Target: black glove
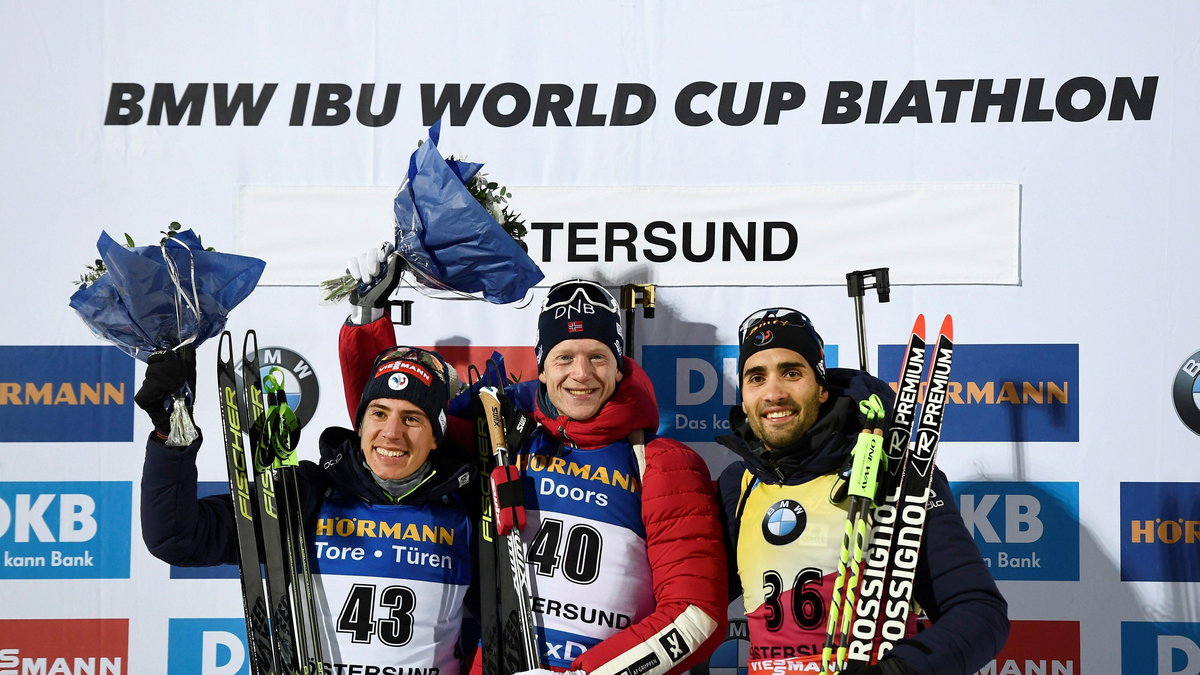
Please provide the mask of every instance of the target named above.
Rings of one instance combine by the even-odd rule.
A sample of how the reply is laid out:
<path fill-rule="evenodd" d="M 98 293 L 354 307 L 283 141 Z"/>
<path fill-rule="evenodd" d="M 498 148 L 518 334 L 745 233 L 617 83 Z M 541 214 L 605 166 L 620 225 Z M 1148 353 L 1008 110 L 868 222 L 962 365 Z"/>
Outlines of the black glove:
<path fill-rule="evenodd" d="M 537 427 L 536 421 L 527 413 L 522 410 L 507 396 L 501 393 L 500 399 L 506 434 L 506 444 L 511 455 L 515 456 L 526 443 Z"/>
<path fill-rule="evenodd" d="M 883 660 L 876 664 L 864 667 L 856 671 L 856 675 L 920 675 L 917 671 L 900 657 L 891 657 Z"/>
<path fill-rule="evenodd" d="M 170 421 L 174 395 L 187 388 L 188 413 L 190 414 L 196 387 L 196 364 L 194 347 L 186 346 L 175 350 L 162 350 L 155 352 L 148 358 L 145 376 L 141 387 L 135 395 L 135 403 L 148 414 L 161 441 L 169 435 L 171 426 Z"/>

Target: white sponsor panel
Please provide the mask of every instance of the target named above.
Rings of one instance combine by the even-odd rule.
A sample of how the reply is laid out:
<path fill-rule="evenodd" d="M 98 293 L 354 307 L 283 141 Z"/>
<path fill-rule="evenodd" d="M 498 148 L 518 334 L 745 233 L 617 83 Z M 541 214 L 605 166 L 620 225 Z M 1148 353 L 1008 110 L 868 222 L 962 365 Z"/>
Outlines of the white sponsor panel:
<path fill-rule="evenodd" d="M 846 271 L 888 266 L 894 284 L 1016 284 L 1019 280 L 1019 187 L 1010 183 L 963 183 L 959 184 L 872 184 L 686 187 L 650 186 L 596 187 L 512 187 L 513 200 L 527 222 L 529 253 L 545 274 L 547 284 L 566 278 L 637 278 L 667 286 L 795 286 L 844 284 Z M 246 186 L 239 191 L 238 252 L 271 260 L 260 283 L 276 285 L 312 285 L 340 273 L 327 250 L 357 241 L 364 248 L 391 237 L 391 205 L 397 188 Z"/>
<path fill-rule="evenodd" d="M 177 578 L 145 549 L 136 501 L 149 420 L 132 403 L 146 366 L 103 370 L 103 380 L 125 388 L 126 423 L 112 416 L 72 441 L 83 405 L 29 405 L 23 394 L 43 382 L 91 382 L 61 375 L 65 349 L 101 344 L 65 305 L 101 231 L 150 245 L 173 219 L 197 231 L 206 246 L 265 259 L 264 283 L 230 315 L 228 328 L 301 353 L 327 389 L 300 441 L 301 458 L 314 460 L 322 427 L 352 424 L 337 388 L 337 332 L 349 309 L 321 304 L 315 283 L 342 274 L 347 258 L 393 236 L 392 202 L 417 142 L 440 116 L 443 153 L 476 162 L 514 194 L 511 203 L 531 227 L 527 240 L 549 283 L 571 276 L 660 284 L 656 318 L 638 321 L 634 352 L 655 378 L 665 430 L 697 448 L 716 474 L 731 455 L 711 440 L 737 400 L 726 362 L 738 322 L 755 308 L 784 305 L 805 311 L 848 366 L 857 361 L 855 310 L 843 284 L 846 272 L 888 266 L 893 287 L 890 303 L 864 298 L 869 362 L 883 364 L 878 346 L 901 343 L 916 314 L 953 314 L 962 346 L 1078 344 L 1077 377 L 1066 377 L 1071 406 L 965 405 L 950 408 L 938 464 L 954 482 L 1022 483 L 1020 490 L 974 487 L 961 507 L 1017 620 L 1079 621 L 1082 659 L 1071 660 L 1077 672 L 1114 673 L 1123 651 L 1117 624 L 1196 620 L 1200 586 L 1182 579 L 1196 543 L 1158 541 L 1197 519 L 1191 502 L 1120 518 L 1117 486 L 1195 481 L 1197 380 L 1188 359 L 1200 350 L 1200 322 L 1191 275 L 1199 248 L 1200 51 L 1193 48 L 1200 3 L 1172 0 L 1155 3 L 989 3 L 849 2 L 528 3 L 239 3 L 226 0 L 194 5 L 108 0 L 102 3 L 0 2 L 0 40 L 6 95 L 0 102 L 0 145 L 5 151 L 0 267 L 6 293 L 0 345 L 49 351 L 29 376 L 1 370 L 0 475 L 5 484 L 46 483 L 0 495 L 0 594 L 13 621 L 127 617 L 135 639 L 120 666 L 133 672 L 188 672 L 164 667 L 170 618 L 239 616 L 236 580 Z M 543 287 L 523 306 L 434 300 L 411 291 L 413 325 L 398 329 L 401 343 L 466 347 L 532 345 Z M 209 436 L 197 459 L 201 482 L 224 480 L 214 381 L 215 343 L 200 346 L 196 420 Z M 1140 642 L 1129 672 L 1194 673 L 1200 666 L 1200 636 L 1182 627 Z M 1165 561 L 1155 581 L 1122 582 L 1121 550 L 1151 546 L 1149 527 Z M 996 382 L 1032 383 L 1030 354 L 1013 352 L 996 361 Z M 218 625 L 207 663 L 217 670 L 235 668 L 231 626 Z M 1075 511 L 1028 487 L 1078 482 Z M 121 486 L 122 511 L 101 492 L 63 486 L 83 482 Z M 26 659 L 66 657 L 21 644 L 0 645 Z M 968 424 L 974 438 L 947 439 L 952 426 Z M 998 659 L 996 673 L 1030 666 Z M 966 378 L 971 362 L 961 359 L 952 378 Z M 190 662 L 203 664 L 197 634 Z M 1046 351 L 1034 371 L 1058 362 Z"/>

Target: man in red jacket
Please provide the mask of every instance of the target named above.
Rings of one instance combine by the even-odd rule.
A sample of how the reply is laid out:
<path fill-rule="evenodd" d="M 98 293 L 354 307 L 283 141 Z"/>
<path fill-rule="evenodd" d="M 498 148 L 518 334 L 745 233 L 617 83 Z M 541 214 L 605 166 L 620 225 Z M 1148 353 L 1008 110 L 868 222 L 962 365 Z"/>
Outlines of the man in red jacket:
<path fill-rule="evenodd" d="M 575 279 L 551 287 L 539 313 L 536 345 L 539 379 L 512 385 L 504 392 L 511 402 L 538 421 L 538 429 L 516 455 L 524 482 L 528 522 L 520 533 L 526 545 L 534 615 L 543 663 L 554 669 L 580 671 L 589 675 L 615 675 L 626 671 L 643 675 L 665 675 L 681 672 L 703 661 L 724 637 L 727 611 L 726 562 L 712 484 L 705 462 L 683 444 L 655 435 L 660 415 L 648 375 L 623 353 L 618 306 L 602 285 Z M 344 371 L 396 341 L 392 326 L 381 311 L 359 311 L 342 330 L 340 342 Z M 364 264 L 360 278 L 369 279 L 378 271 Z"/>

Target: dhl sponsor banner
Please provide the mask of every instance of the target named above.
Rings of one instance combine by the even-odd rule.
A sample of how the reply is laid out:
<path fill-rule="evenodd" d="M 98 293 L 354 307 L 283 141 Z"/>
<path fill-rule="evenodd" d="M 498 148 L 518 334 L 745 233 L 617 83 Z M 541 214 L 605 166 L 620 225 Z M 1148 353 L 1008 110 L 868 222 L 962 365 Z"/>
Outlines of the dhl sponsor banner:
<path fill-rule="evenodd" d="M 170 618 L 168 624 L 168 635 L 166 671 L 172 675 L 250 675 L 250 665 L 246 637 L 246 624 L 244 618 Z"/>
<path fill-rule="evenodd" d="M 0 442 L 82 442 L 131 441 L 133 432 L 134 360 L 114 347 L 96 346 L 0 346 Z"/>
<path fill-rule="evenodd" d="M 1121 645 L 1121 666 L 1120 675 L 1197 675 L 1200 671 L 1200 622 L 1172 622 L 1124 621 L 1120 625 Z"/>
<path fill-rule="evenodd" d="M 717 437 L 730 432 L 729 407 L 740 403 L 737 387 L 737 369 L 738 349 L 737 345 L 643 345 L 641 364 L 654 383 L 660 414 L 659 433 L 684 442 L 711 442 Z M 838 367 L 838 345 L 825 344 L 826 368 Z"/>
<path fill-rule="evenodd" d="M 515 187 L 528 228 L 529 253 L 546 276 L 547 284 L 563 278 L 637 275 L 667 286 L 842 285 L 847 271 L 890 263 L 892 279 L 907 284 L 1015 284 L 1018 280 L 1019 188 L 1007 183 L 916 184 L 682 187 L 646 186 L 572 188 L 541 186 Z M 385 238 L 396 188 L 353 188 L 244 186 L 239 192 L 238 253 L 272 259 L 260 283 L 279 285 L 312 285 L 342 273 L 325 253 L 336 235 L 339 248 L 358 241 L 364 248 Z"/>

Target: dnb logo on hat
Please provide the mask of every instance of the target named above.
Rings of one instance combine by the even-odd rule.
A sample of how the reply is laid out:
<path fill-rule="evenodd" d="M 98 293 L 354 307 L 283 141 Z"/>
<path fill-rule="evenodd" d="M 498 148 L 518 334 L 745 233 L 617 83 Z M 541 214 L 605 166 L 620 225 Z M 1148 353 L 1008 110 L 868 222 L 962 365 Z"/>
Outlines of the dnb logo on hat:
<path fill-rule="evenodd" d="M 767 542 L 774 545 L 785 545 L 797 539 L 806 527 L 807 516 L 803 506 L 794 500 L 784 499 L 774 504 L 768 508 L 762 523 L 762 533 Z"/>
<path fill-rule="evenodd" d="M 1177 413 L 1182 422 L 1196 434 L 1200 434 L 1200 350 L 1190 356 L 1180 367 L 1175 377 L 1172 389 L 1172 396 Z"/>
<path fill-rule="evenodd" d="M 283 388 L 286 395 L 286 400 L 296 414 L 302 428 L 307 425 L 314 415 L 318 403 L 320 390 L 318 381 L 312 368 L 301 355 L 285 347 L 270 346 L 260 347 L 257 354 L 265 390 L 269 378 Z M 237 367 L 238 386 L 242 387 L 240 361 Z"/>

